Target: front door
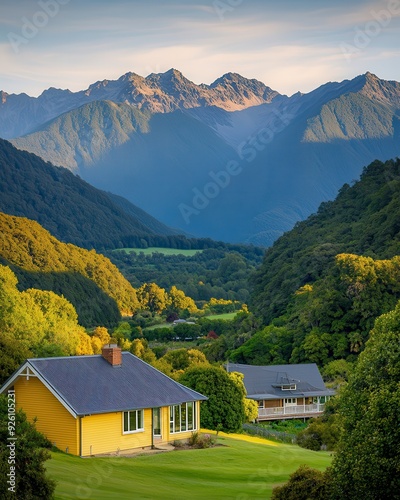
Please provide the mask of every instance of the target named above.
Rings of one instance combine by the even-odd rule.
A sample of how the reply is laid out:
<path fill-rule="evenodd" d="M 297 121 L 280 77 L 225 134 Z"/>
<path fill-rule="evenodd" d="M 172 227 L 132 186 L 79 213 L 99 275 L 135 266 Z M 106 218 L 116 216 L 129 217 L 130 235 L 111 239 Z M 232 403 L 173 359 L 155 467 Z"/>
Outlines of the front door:
<path fill-rule="evenodd" d="M 153 433 L 154 437 L 161 437 L 161 408 L 153 408 Z"/>

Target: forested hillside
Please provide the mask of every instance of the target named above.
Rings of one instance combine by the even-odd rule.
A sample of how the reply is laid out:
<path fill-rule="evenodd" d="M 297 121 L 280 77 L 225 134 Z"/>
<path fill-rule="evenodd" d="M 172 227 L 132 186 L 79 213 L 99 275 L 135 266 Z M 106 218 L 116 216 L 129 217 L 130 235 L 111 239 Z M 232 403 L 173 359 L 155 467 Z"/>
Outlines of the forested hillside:
<path fill-rule="evenodd" d="M 365 168 L 360 180 L 352 186 L 344 185 L 335 201 L 322 204 L 317 213 L 280 238 L 266 253 L 263 264 L 256 273 L 252 304 L 253 311 L 267 326 L 230 354 L 233 361 L 253 364 L 315 362 L 322 366 L 336 359 L 353 360 L 363 349 L 375 320 L 379 316 L 392 310 L 400 298 L 400 159 L 382 163 L 377 161 Z"/>
<path fill-rule="evenodd" d="M 368 256 L 379 259 L 391 258 L 396 255 L 400 255 L 400 160 L 392 160 L 384 163 L 377 160 L 364 169 L 361 179 L 352 186 L 345 184 L 334 201 L 321 204 L 317 213 L 297 224 L 293 230 L 286 233 L 267 251 L 262 265 L 259 269 L 254 281 L 253 306 L 256 313 L 262 317 L 266 323 L 279 316 L 284 312 L 293 295 L 299 288 L 331 273 L 335 264 L 335 256 L 341 253 L 351 253 Z"/>
<path fill-rule="evenodd" d="M 88 248 L 114 248 L 139 245 L 143 238 L 151 244 L 165 244 L 169 235 L 172 239 L 178 233 L 138 209 L 139 217 L 133 213 L 135 207 L 128 201 L 129 213 L 126 212 L 105 193 L 93 187 L 65 169 L 55 167 L 35 155 L 17 150 L 8 142 L 0 139 L 0 210 L 11 215 L 28 217 L 37 221 L 60 240 Z"/>
<path fill-rule="evenodd" d="M 75 307 L 78 313 L 80 324 L 85 326 L 108 325 L 115 325 L 121 314 L 132 314 L 138 307 L 136 292 L 113 264 L 106 258 L 93 250 L 89 251 L 70 244 L 61 243 L 36 222 L 25 218 L 15 217 L 0 213 L 0 257 L 3 264 L 9 265 L 18 278 L 20 291 L 32 288 L 53 291 L 66 297 Z"/>

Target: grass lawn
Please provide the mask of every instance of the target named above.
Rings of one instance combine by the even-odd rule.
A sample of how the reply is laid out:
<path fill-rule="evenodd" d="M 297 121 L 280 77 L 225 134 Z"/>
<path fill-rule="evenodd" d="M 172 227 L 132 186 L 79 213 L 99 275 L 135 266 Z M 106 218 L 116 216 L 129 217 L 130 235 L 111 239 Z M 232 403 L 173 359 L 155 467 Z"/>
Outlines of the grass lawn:
<path fill-rule="evenodd" d="M 163 323 L 150 326 L 144 328 L 144 330 L 152 330 L 160 328 L 170 328 L 172 327 L 172 323 L 169 323 L 165 322 Z"/>
<path fill-rule="evenodd" d="M 95 458 L 83 459 L 59 453 L 52 453 L 52 459 L 45 463 L 49 474 L 57 483 L 55 499 L 68 499 L 72 498 L 101 500 L 114 498 L 123 499 L 161 499 L 165 500 L 186 499 L 218 500 L 222 498 L 240 500 L 265 499 L 269 498 L 273 487 L 286 481 L 291 473 L 303 463 L 322 471 L 331 463 L 330 453 L 305 450 L 297 446 L 255 441 L 246 441 L 223 436 L 218 438 L 218 442 L 224 446 L 209 449 L 176 451 L 153 455 L 144 455 L 131 458 Z"/>
<path fill-rule="evenodd" d="M 233 320 L 234 318 L 240 311 L 238 311 L 234 312 L 221 314 L 215 314 L 207 316 L 205 317 L 208 319 L 214 319 L 229 320 Z"/>
<path fill-rule="evenodd" d="M 233 320 L 236 315 L 239 311 L 235 311 L 237 312 L 218 314 L 208 315 L 202 317 L 209 319 L 210 319 Z M 147 327 L 145 327 L 145 330 L 152 330 L 160 328 L 170 327 L 174 326 L 170 323 L 165 322 L 163 323 L 154 325 Z"/>
<path fill-rule="evenodd" d="M 142 252 L 146 255 L 150 255 L 156 252 L 161 253 L 165 255 L 182 255 L 191 257 L 197 253 L 202 252 L 202 250 L 198 250 L 176 249 L 171 248 L 153 247 L 147 248 L 119 248 L 114 251 L 124 251 L 127 253 L 133 252 L 137 254 Z"/>

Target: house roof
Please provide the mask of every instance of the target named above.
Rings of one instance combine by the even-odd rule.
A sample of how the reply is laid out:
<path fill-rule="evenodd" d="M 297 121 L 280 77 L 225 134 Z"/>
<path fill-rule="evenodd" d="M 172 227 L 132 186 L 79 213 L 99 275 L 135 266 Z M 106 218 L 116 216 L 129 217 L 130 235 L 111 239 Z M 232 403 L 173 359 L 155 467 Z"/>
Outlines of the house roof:
<path fill-rule="evenodd" d="M 29 368 L 46 386 L 74 416 L 167 406 L 191 401 L 206 400 L 205 396 L 176 382 L 129 352 L 122 352 L 122 366 L 114 367 L 100 355 L 28 359 L 21 367 L 1 388 L 0 392 L 4 392 L 25 369 Z"/>
<path fill-rule="evenodd" d="M 230 372 L 238 372 L 244 375 L 244 384 L 246 388 L 248 398 L 258 400 L 278 399 L 290 397 L 308 397 L 334 395 L 334 391 L 327 389 L 320 374 L 318 367 L 315 363 L 309 364 L 258 366 L 239 364 L 233 364 L 229 363 L 226 368 Z M 292 390 L 282 390 L 282 385 L 286 386 L 295 385 L 296 388 Z"/>

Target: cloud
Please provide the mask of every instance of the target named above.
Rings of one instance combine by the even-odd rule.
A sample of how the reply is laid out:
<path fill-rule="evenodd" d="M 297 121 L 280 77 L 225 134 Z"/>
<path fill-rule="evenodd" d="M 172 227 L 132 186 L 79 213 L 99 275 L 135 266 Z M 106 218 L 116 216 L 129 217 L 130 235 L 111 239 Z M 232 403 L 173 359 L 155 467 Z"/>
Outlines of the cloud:
<path fill-rule="evenodd" d="M 162 72 L 174 66 L 196 83 L 210 83 L 225 72 L 232 71 L 260 80 L 282 92 L 308 91 L 329 79 L 336 80 L 348 78 L 376 67 L 398 79 L 398 55 L 392 52 L 398 40 L 398 17 L 393 17 L 388 25 L 350 63 L 343 56 L 340 46 L 344 43 L 352 43 L 357 26 L 361 29 L 373 18 L 373 14 L 387 7 L 389 0 L 322 2 L 318 0 L 299 1 L 239 0 L 230 3 L 237 6 L 227 10 L 222 22 L 211 0 L 155 0 L 151 2 L 140 0 L 87 0 L 83 2 L 72 1 L 61 7 L 59 13 L 15 54 L 7 41 L 7 32 L 21 30 L 23 15 L 30 20 L 40 5 L 30 0 L 3 0 L 0 25 L 2 65 L 0 70 L 1 84 L 7 91 L 24 91 L 36 95 L 49 86 L 68 87 L 72 90 L 79 90 L 98 80 L 116 78 L 130 70 L 145 75 L 152 72 Z"/>

